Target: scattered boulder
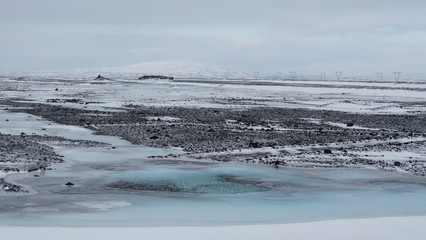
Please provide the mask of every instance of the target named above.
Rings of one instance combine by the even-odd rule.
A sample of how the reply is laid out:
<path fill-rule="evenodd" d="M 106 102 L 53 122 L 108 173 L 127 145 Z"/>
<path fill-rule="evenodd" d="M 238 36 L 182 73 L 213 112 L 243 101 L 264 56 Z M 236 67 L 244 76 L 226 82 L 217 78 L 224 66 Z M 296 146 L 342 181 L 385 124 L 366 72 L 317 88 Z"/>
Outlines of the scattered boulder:
<path fill-rule="evenodd" d="M 249 147 L 252 148 L 261 148 L 262 144 L 258 142 L 254 141 L 250 141 L 249 143 Z"/>
<path fill-rule="evenodd" d="M 394 164 L 395 167 L 400 167 L 401 166 L 401 162 L 397 161 L 395 161 Z"/>
<path fill-rule="evenodd" d="M 324 154 L 332 154 L 332 151 L 329 149 L 324 149 Z"/>
<path fill-rule="evenodd" d="M 64 185 L 69 186 L 74 186 L 75 184 L 71 182 L 68 182 Z"/>
<path fill-rule="evenodd" d="M 353 127 L 354 125 L 354 123 L 353 122 L 349 122 L 348 124 L 347 122 L 347 127 Z"/>

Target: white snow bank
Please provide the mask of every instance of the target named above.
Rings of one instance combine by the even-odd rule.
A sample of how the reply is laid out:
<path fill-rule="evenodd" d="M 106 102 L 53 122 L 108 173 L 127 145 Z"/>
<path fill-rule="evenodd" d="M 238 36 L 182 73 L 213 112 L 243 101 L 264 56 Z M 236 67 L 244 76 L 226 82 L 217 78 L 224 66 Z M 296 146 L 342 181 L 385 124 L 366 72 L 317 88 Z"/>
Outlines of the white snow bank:
<path fill-rule="evenodd" d="M 94 202 L 78 202 L 74 203 L 74 204 L 90 208 L 94 209 L 103 210 L 109 210 L 118 207 L 123 207 L 130 206 L 131 204 L 127 202 L 123 201 L 98 201 Z"/>
<path fill-rule="evenodd" d="M 392 240 L 409 239 L 411 240 L 424 239 L 424 227 L 426 223 L 426 216 L 418 217 L 394 217 L 384 218 L 362 219 L 331 220 L 327 221 L 270 225 L 221 226 L 219 227 L 158 227 L 136 228 L 75 228 L 53 227 L 0 227 L 0 231 L 2 235 L 2 239 L 14 240 L 26 239 L 41 240 L 60 239 L 64 240 L 85 239 L 99 239 L 106 240 L 125 239 L 129 240 L 134 239 L 148 239 L 152 240 L 169 239 L 182 239 L 189 240 L 194 239 L 215 240 L 219 239 L 223 240 L 230 239 L 234 240 L 241 239 L 247 240 L 262 239 L 275 240 L 290 239 L 294 240 L 301 239 L 316 239 L 339 240 L 343 239 L 348 240 L 355 239 L 372 240 L 383 239 Z"/>
<path fill-rule="evenodd" d="M 0 178 L 4 178 L 8 176 L 10 174 L 8 173 L 7 173 L 0 171 Z"/>
<path fill-rule="evenodd" d="M 91 69 L 101 72 L 108 72 L 131 73 L 161 74 L 168 74 L 180 76 L 187 76 L 191 75 L 195 77 L 208 76 L 221 76 L 228 73 L 233 71 L 221 67 L 216 65 L 199 62 L 183 61 L 151 61 L 147 62 L 142 62 L 130 65 L 118 67 L 105 68 L 97 69 Z"/>

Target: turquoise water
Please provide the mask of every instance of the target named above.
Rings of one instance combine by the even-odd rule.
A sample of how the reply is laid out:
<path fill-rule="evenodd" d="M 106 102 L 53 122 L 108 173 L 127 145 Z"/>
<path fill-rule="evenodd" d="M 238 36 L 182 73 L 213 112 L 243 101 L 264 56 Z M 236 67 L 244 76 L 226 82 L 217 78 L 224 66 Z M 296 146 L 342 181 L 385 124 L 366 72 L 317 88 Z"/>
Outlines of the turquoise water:
<path fill-rule="evenodd" d="M 125 190 L 138 194 L 143 193 L 145 199 L 160 198 L 152 202 L 144 203 L 140 202 L 134 205 L 146 212 L 151 212 L 149 208 L 161 208 L 166 217 L 169 213 L 175 220 L 184 215 L 185 221 L 196 223 L 195 219 L 218 224 L 222 222 L 240 223 L 304 221 L 318 219 L 406 215 L 426 214 L 426 185 L 422 179 L 415 180 L 394 174 L 372 171 L 351 170 L 291 169 L 276 169 L 269 167 L 230 165 L 220 165 L 196 170 L 181 170 L 167 168 L 155 169 L 148 171 L 132 171 L 118 174 L 119 183 L 127 183 Z"/>
<path fill-rule="evenodd" d="M 15 211 L 9 211 L 3 207 L 0 213 L 0 225 L 70 226 L 121 226 L 208 225 L 257 224 L 295 222 L 344 218 L 419 215 L 426 215 L 426 179 L 396 173 L 368 170 L 346 169 L 301 169 L 233 164 L 225 164 L 179 160 L 145 161 L 137 167 L 122 165 L 88 165 L 80 170 L 79 180 L 74 187 L 54 186 L 47 191 L 15 200 Z M 50 180 L 56 181 L 57 177 Z"/>

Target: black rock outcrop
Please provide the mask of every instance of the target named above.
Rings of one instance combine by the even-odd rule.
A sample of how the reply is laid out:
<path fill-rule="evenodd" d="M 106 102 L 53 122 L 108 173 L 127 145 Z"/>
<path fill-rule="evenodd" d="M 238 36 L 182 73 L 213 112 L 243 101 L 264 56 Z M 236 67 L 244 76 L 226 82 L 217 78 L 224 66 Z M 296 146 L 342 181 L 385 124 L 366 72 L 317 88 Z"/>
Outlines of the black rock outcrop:
<path fill-rule="evenodd" d="M 94 80 L 111 80 L 108 78 L 104 77 L 99 74 Z"/>
<path fill-rule="evenodd" d="M 166 76 L 158 75 L 145 75 L 143 76 L 138 78 L 138 80 L 142 80 L 155 79 L 159 79 L 172 80 L 175 78 Z"/>

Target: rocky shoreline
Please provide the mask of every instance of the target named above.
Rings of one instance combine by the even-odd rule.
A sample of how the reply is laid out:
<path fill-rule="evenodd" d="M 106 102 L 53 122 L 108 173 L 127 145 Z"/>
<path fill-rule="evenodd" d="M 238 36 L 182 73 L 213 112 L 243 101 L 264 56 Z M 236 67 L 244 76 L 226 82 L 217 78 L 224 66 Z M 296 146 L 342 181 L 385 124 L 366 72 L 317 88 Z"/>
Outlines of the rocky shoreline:
<path fill-rule="evenodd" d="M 0 134 L 0 171 L 6 173 L 33 172 L 35 177 L 39 177 L 41 173 L 48 170 L 52 170 L 51 165 L 57 163 L 63 162 L 63 157 L 57 154 L 52 146 L 92 147 L 99 146 L 107 146 L 108 144 L 97 142 L 81 140 L 73 140 L 60 137 L 48 136 L 44 135 L 44 136 L 34 134 L 28 135 L 22 132 L 20 135 Z M 0 192 L 28 193 L 28 191 L 21 186 L 7 182 L 4 179 L 0 178 Z"/>
<path fill-rule="evenodd" d="M 61 124 L 82 126 L 93 130 L 96 134 L 118 136 L 135 144 L 165 148 L 181 148 L 186 152 L 185 157 L 213 159 L 217 161 L 271 164 L 277 166 L 312 167 L 347 167 L 383 169 L 389 171 L 400 171 L 422 176 L 426 175 L 426 160 L 424 156 L 426 152 L 426 114 L 407 115 L 359 114 L 322 110 L 297 109 L 262 107 L 232 108 L 153 107 L 138 105 L 128 105 L 120 111 L 114 112 L 72 108 L 55 105 L 8 100 L 1 103 L 13 107 L 9 111 L 30 113 Z M 413 154 L 393 159 L 387 155 L 397 154 L 406 151 Z M 151 158 L 177 158 L 182 156 L 172 155 L 170 156 L 151 156 Z"/>

